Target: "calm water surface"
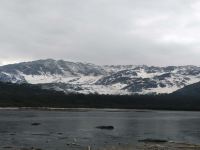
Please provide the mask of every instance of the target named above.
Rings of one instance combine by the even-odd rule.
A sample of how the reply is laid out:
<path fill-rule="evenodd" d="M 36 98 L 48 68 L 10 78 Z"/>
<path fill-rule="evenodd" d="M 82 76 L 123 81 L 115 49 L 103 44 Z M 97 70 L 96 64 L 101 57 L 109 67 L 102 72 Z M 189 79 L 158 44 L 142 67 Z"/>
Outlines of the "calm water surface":
<path fill-rule="evenodd" d="M 144 111 L 102 110 L 93 110 L 55 111 L 49 111 L 27 110 L 20 111 L 18 110 L 0 110 L 0 150 L 7 146 L 26 147 L 34 147 L 51 150 L 60 149 L 58 150 L 67 149 L 80 149 L 79 146 L 84 147 L 90 146 L 95 148 L 110 145 L 137 143 L 138 140 L 147 138 L 164 139 L 172 141 L 199 144 L 200 142 L 200 112 L 181 112 L 159 111 Z M 95 127 L 102 125 L 111 125 L 115 127 L 115 129 L 110 131 L 97 129 Z M 37 126 L 32 126 L 31 123 L 42 123 Z M 73 146 L 69 145 L 73 143 L 78 144 Z"/>

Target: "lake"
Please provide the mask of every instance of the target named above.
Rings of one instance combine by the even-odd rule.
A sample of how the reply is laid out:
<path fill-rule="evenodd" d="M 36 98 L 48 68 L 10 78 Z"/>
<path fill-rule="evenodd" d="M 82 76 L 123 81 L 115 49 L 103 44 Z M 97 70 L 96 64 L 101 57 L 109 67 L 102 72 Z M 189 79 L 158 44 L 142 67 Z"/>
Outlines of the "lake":
<path fill-rule="evenodd" d="M 137 144 L 139 140 L 150 138 L 153 139 L 162 139 L 170 141 L 191 143 L 196 144 L 200 144 L 200 112 L 168 111 L 148 111 L 126 110 L 96 109 L 71 109 L 63 111 L 22 110 L 2 110 L 0 112 L 0 149 L 15 147 L 35 147 L 47 150 L 82 149 L 91 146 L 91 148 L 101 148 L 110 145 Z M 114 126 L 114 130 L 106 130 L 98 129 L 95 127 L 103 125 Z"/>

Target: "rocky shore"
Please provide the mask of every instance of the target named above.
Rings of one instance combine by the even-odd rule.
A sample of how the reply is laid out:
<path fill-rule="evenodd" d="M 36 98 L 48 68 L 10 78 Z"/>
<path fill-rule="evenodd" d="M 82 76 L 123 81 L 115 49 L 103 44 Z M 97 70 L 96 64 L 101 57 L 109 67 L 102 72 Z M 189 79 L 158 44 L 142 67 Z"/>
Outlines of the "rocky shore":
<path fill-rule="evenodd" d="M 104 148 L 92 148 L 91 146 L 85 147 L 80 146 L 78 145 L 72 144 L 70 148 L 69 146 L 67 149 L 72 150 L 200 150 L 200 145 L 190 144 L 184 143 L 166 142 L 143 142 L 145 143 L 141 143 L 134 145 L 124 145 L 112 146 L 108 146 Z M 22 147 L 24 148 L 10 147 L 1 147 L 0 150 L 43 150 L 43 149 L 31 147 L 29 148 Z"/>
<path fill-rule="evenodd" d="M 114 146 L 113 146 L 102 149 L 100 150 L 200 150 L 200 145 L 191 144 L 183 143 L 168 142 L 164 143 L 157 142 L 153 143 L 155 142 L 144 142 L 146 143 L 141 143 L 137 145 L 133 146 L 135 145 L 117 146 L 118 147 Z"/>

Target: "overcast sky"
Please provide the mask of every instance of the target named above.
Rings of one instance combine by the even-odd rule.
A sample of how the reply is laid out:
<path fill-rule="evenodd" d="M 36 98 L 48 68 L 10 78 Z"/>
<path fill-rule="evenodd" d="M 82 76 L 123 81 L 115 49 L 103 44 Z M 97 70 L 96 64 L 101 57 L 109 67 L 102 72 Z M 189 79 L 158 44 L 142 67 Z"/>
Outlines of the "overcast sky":
<path fill-rule="evenodd" d="M 165 65 L 184 65 L 189 64 L 200 65 L 200 0 L 0 0 L 0 65 L 15 62 L 32 60 L 50 58 L 61 59 L 75 61 L 91 62 L 99 65 L 106 64 L 130 64 Z"/>

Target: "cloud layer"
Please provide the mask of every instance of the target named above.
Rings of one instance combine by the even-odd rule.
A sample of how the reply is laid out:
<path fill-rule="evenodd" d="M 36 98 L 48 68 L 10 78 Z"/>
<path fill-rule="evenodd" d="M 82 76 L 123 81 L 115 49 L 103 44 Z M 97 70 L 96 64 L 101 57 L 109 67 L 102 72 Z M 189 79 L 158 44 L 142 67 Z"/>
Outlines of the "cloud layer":
<path fill-rule="evenodd" d="M 48 58 L 62 59 L 76 61 L 84 61 L 99 64 L 136 64 L 159 65 L 183 65 L 190 64 L 199 65 L 200 51 L 200 2 L 197 0 L 166 0 L 164 1 L 158 0 L 83 0 L 22 0 L 2 0 L 0 4 L 0 63 L 4 64 L 12 62 Z"/>

